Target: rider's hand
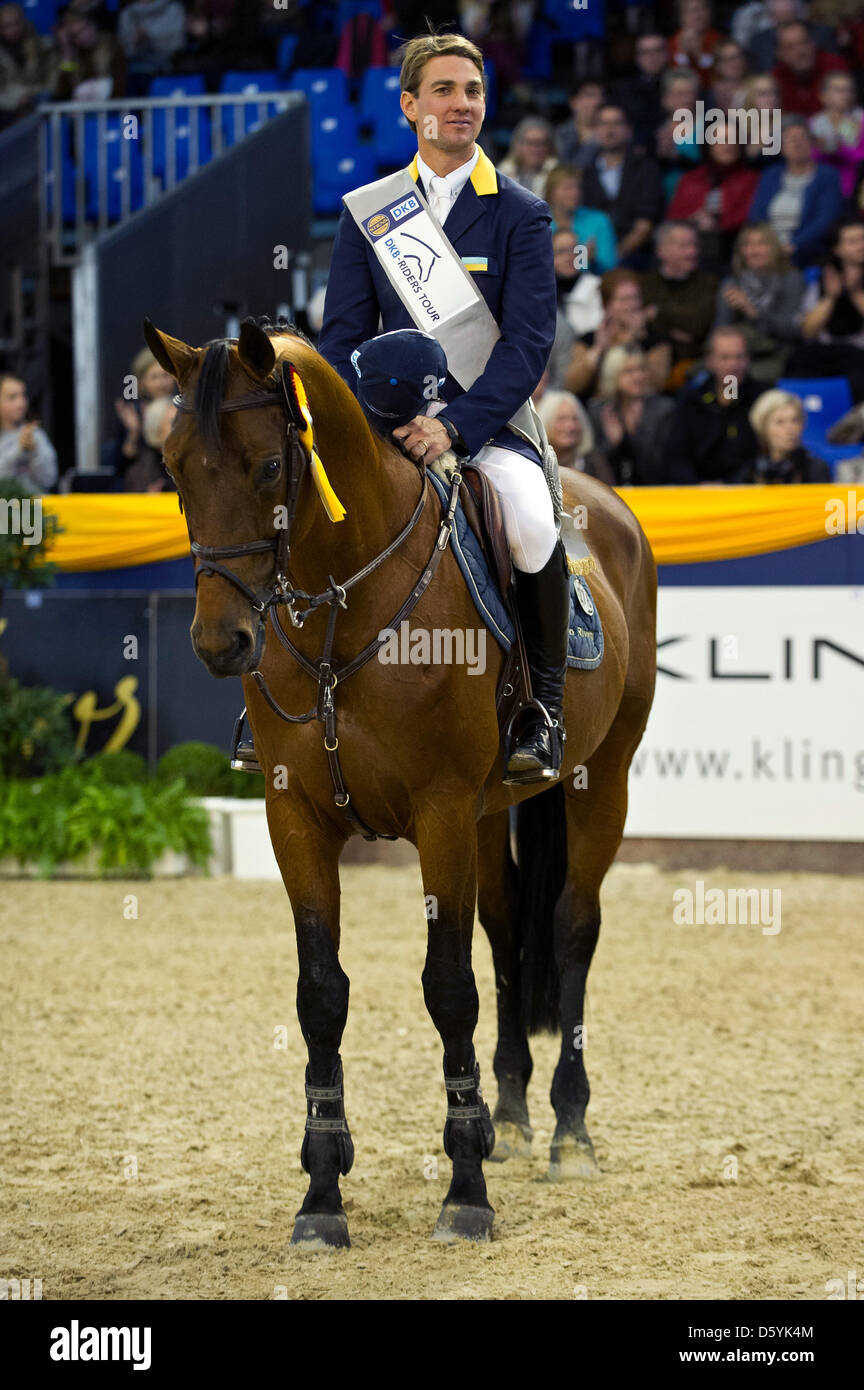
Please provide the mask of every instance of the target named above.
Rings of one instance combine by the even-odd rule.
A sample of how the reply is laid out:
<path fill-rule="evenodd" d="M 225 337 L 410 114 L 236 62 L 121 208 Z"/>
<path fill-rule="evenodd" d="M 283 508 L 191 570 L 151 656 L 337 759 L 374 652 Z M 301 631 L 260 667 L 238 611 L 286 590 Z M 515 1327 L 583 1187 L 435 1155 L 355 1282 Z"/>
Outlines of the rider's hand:
<path fill-rule="evenodd" d="M 451 440 L 446 428 L 432 416 L 416 416 L 406 424 L 392 431 L 393 438 L 400 442 L 405 451 L 418 463 L 422 460 L 429 464 L 451 448 Z"/>

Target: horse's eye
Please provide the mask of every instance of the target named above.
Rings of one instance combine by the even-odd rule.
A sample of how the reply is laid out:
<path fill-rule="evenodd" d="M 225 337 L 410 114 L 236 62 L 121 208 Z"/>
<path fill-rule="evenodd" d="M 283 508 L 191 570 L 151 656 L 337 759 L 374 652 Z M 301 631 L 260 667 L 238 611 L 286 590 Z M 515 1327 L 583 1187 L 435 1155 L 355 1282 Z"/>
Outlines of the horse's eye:
<path fill-rule="evenodd" d="M 281 470 L 281 458 L 273 458 L 265 463 L 261 470 L 261 476 L 263 481 L 271 481 L 278 477 Z"/>

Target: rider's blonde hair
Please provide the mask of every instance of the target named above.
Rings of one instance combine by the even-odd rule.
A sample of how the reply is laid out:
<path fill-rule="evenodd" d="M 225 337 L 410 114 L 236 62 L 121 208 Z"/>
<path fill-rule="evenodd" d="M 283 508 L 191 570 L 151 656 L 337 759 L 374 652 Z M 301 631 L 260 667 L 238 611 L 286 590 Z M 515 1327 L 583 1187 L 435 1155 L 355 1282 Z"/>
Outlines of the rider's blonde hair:
<path fill-rule="evenodd" d="M 469 60 L 477 67 L 485 96 L 485 81 L 482 51 L 470 40 L 460 34 L 444 33 L 425 33 L 410 39 L 401 48 L 398 55 L 401 61 L 400 76 L 400 90 L 409 92 L 416 98 L 419 92 L 425 65 L 433 58 L 440 56 L 457 56 Z M 409 121 L 410 128 L 416 133 L 416 123 Z"/>

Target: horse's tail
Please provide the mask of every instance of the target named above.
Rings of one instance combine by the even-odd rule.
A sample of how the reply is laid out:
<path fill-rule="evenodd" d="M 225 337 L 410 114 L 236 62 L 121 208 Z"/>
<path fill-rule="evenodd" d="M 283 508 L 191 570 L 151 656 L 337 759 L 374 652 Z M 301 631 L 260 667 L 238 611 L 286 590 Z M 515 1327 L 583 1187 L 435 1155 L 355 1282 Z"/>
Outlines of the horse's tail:
<path fill-rule="evenodd" d="M 556 903 L 565 885 L 567 869 L 567 845 L 564 792 L 560 782 L 549 789 L 522 802 L 517 808 L 516 841 L 519 872 L 519 919 L 521 940 L 520 1013 L 523 1026 L 528 1034 L 545 1031 L 556 1033 L 560 1030 L 559 1003 L 559 983 L 554 951 L 553 915 Z"/>

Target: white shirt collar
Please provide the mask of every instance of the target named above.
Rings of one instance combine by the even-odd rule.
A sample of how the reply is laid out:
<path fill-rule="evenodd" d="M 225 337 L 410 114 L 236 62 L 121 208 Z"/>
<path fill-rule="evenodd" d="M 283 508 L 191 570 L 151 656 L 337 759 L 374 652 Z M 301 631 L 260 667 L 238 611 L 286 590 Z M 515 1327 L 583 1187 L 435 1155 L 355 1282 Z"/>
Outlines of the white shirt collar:
<path fill-rule="evenodd" d="M 438 176 L 445 178 L 451 198 L 455 200 L 470 177 L 479 158 L 480 148 L 475 142 L 475 149 L 472 158 L 445 176 Z M 427 165 L 418 152 L 417 159 L 417 166 L 427 193 L 430 187 L 431 179 L 435 176 L 435 172 Z"/>

